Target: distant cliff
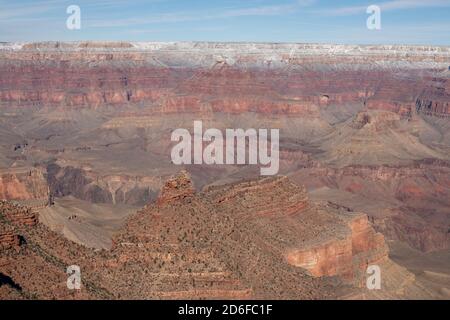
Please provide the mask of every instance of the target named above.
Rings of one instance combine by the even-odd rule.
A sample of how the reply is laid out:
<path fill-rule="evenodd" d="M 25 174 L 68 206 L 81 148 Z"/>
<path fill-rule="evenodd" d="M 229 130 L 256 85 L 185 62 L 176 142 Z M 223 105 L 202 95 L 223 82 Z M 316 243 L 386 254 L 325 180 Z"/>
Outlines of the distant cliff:
<path fill-rule="evenodd" d="M 141 105 L 154 112 L 163 113 L 211 111 L 237 113 L 248 111 L 271 114 L 295 114 L 312 117 L 317 116 L 320 108 L 327 105 L 366 104 L 372 108 L 391 110 L 407 116 L 416 110 L 433 115 L 444 116 L 449 114 L 449 82 L 450 48 L 442 47 L 312 45 L 300 44 L 197 43 L 56 43 L 0 44 L 0 103 L 4 106 L 29 106 L 44 107 L 53 106 L 97 108 L 105 106 Z"/>

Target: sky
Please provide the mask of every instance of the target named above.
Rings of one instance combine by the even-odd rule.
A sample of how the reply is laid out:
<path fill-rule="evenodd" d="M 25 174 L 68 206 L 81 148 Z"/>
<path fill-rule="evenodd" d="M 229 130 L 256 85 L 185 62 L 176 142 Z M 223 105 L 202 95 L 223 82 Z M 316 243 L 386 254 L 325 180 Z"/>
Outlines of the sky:
<path fill-rule="evenodd" d="M 379 1 L 347 0 L 206 0 L 18 0 L 0 0 L 0 41 L 14 42 L 35 41 L 84 41 L 88 40 L 117 41 L 207 41 L 230 42 L 284 42 L 307 43 L 369 44 L 398 44 L 441 45 L 450 46 L 450 0 L 385 0 Z M 365 12 L 370 5 L 376 5 L 380 7 L 381 30 L 369 30 L 365 21 L 372 15 Z M 67 21 L 73 12 L 67 13 L 67 9 L 71 4 L 80 7 L 81 28 L 72 30 L 67 27 Z"/>

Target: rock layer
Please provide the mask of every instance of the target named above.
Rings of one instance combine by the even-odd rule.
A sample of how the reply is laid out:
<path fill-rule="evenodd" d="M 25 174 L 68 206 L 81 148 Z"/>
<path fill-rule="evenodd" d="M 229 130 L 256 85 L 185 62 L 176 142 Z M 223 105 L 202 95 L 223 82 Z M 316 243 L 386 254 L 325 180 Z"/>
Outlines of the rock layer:
<path fill-rule="evenodd" d="M 448 76 L 444 74 L 438 80 L 430 74 L 436 70 L 446 70 L 450 61 L 450 52 L 448 48 L 386 46 L 382 47 L 309 45 L 265 44 L 177 43 L 173 44 L 153 43 L 128 43 L 126 47 L 103 44 L 85 46 L 81 43 L 40 43 L 28 45 L 22 45 L 13 50 L 7 45 L 0 46 L 0 100 L 3 104 L 13 106 L 67 106 L 71 108 L 87 107 L 96 108 L 108 105 L 144 104 L 155 112 L 171 113 L 176 112 L 203 112 L 209 110 L 219 112 L 240 113 L 249 111 L 270 114 L 295 114 L 307 117 L 317 116 L 322 106 L 367 103 L 370 108 L 389 110 L 408 116 L 415 109 L 437 115 L 448 115 Z M 409 76 L 398 76 L 398 70 L 406 72 Z M 424 76 L 417 68 L 429 70 Z M 423 91 L 422 95 L 416 99 L 417 91 Z"/>
<path fill-rule="evenodd" d="M 21 243 L 19 235 L 15 232 L 15 229 L 11 226 L 3 225 L 3 223 L 0 227 L 0 251 L 1 251 L 13 248 L 17 249 L 19 248 Z"/>
<path fill-rule="evenodd" d="M 166 204 L 174 201 L 178 201 L 188 197 L 192 197 L 195 191 L 193 184 L 190 177 L 186 171 L 182 171 L 181 173 L 174 177 L 168 180 L 163 187 L 157 200 L 158 204 L 163 205 L 161 204 Z"/>
<path fill-rule="evenodd" d="M 34 212 L 30 208 L 8 202 L 9 201 L 0 200 L 0 210 L 6 219 L 7 219 L 13 223 L 18 225 L 31 226 L 35 226 L 38 221 L 38 215 Z"/>
<path fill-rule="evenodd" d="M 140 298 L 191 299 L 215 298 L 234 299 L 273 298 L 311 299 L 336 297 L 333 276 L 359 286 L 362 278 L 362 270 L 370 263 L 385 263 L 387 259 L 383 237 L 373 231 L 365 215 L 351 212 L 325 203 L 314 203 L 309 201 L 304 188 L 298 187 L 285 178 L 272 178 L 208 188 L 198 193 L 192 192 L 189 175 L 183 172 L 166 182 L 163 194 L 178 195 L 167 201 L 156 201 L 129 218 L 127 224 L 116 236 L 112 250 L 96 252 L 68 242 L 42 225 L 26 226 L 10 218 L 19 210 L 26 215 L 27 209 L 3 202 L 2 216 L 15 225 L 25 241 L 20 252 L 8 251 L 0 271 L 21 289 L 14 292 L 24 298 L 34 295 L 43 298 L 71 299 L 76 298 L 117 298 L 136 299 Z M 83 269 L 83 289 L 76 293 L 63 289 L 64 264 L 70 265 L 75 262 Z M 46 268 L 45 278 L 38 279 L 23 277 L 34 268 Z M 180 186 L 189 191 L 188 197 L 180 196 Z M 1 230 L 5 229 L 4 220 L 0 220 Z M 308 264 L 313 258 L 316 265 Z M 321 241 L 327 237 L 327 244 Z"/>
<path fill-rule="evenodd" d="M 41 170 L 33 169 L 13 169 L 11 170 L 1 170 L 0 175 L 0 199 L 17 200 L 44 200 L 48 199 L 48 188 L 46 178 Z"/>

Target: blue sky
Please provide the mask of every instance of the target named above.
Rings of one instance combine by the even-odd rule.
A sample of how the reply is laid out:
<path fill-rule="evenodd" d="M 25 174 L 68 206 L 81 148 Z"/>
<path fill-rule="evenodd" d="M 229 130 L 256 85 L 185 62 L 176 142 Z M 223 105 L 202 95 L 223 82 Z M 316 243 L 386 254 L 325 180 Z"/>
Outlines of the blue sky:
<path fill-rule="evenodd" d="M 365 44 L 413 44 L 450 45 L 450 0 L 384 0 L 380 1 L 330 0 L 176 0 L 36 0 L 0 0 L 0 41 L 38 41 L 55 40 L 68 41 L 91 40 L 166 41 L 232 41 L 334 43 Z M 366 21 L 369 16 L 366 12 L 367 7 L 374 4 L 381 6 L 381 30 L 367 30 Z M 78 5 L 81 10 L 81 30 L 67 30 L 66 21 L 69 16 L 66 12 L 68 5 Z"/>

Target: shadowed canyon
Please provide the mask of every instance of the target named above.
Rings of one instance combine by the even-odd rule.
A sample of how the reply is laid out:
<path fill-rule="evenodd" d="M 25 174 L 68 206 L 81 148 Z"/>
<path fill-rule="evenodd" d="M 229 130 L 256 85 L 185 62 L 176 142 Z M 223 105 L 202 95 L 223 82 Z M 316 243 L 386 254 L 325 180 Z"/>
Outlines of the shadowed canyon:
<path fill-rule="evenodd" d="M 43 43 L 0 43 L 0 259 L 0 299 L 450 299 L 450 47 L 224 43 L 47 42 Z M 261 178 L 259 165 L 173 165 L 171 133 L 178 128 L 192 130 L 194 121 L 202 121 L 207 128 L 279 128 L 279 175 Z M 67 290 L 67 266 L 81 266 L 82 290 Z M 367 268 L 374 264 L 381 268 L 381 290 L 366 288 Z"/>

